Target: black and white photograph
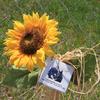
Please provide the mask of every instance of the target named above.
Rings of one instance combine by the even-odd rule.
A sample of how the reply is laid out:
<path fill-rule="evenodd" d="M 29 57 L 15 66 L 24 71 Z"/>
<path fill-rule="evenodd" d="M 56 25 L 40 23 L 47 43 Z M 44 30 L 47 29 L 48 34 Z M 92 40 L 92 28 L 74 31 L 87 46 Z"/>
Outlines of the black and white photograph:
<path fill-rule="evenodd" d="M 43 71 L 41 76 L 39 80 L 39 82 L 43 83 L 43 84 L 55 89 L 62 92 L 65 92 L 69 84 L 73 71 L 74 70 L 72 66 L 68 64 L 66 64 L 56 59 L 52 59 L 48 58 L 46 62 L 47 62 L 47 66 L 46 67 Z"/>
<path fill-rule="evenodd" d="M 57 63 L 57 66 L 52 66 L 54 67 L 51 66 L 50 70 L 48 72 L 48 77 L 53 80 L 59 82 L 60 84 L 63 78 L 63 70 L 60 70 L 59 65 L 59 63 Z"/>

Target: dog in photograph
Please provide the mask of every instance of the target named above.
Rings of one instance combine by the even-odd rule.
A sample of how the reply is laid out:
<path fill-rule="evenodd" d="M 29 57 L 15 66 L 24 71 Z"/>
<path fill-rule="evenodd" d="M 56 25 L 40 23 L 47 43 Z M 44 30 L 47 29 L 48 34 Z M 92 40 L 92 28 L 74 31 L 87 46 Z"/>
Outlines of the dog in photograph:
<path fill-rule="evenodd" d="M 48 75 L 49 78 L 54 80 L 58 82 L 61 82 L 63 78 L 63 71 L 61 71 L 58 69 L 54 67 L 53 67 L 49 70 Z"/>

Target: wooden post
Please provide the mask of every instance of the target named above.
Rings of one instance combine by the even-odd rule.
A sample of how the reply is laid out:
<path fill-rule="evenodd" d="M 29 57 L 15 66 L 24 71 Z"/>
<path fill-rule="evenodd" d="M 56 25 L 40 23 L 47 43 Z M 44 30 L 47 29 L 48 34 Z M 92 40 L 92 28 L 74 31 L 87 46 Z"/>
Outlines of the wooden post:
<path fill-rule="evenodd" d="M 45 95 L 44 100 L 60 100 L 60 93 L 57 91 L 53 89 L 51 89 L 47 87 L 45 87 Z"/>

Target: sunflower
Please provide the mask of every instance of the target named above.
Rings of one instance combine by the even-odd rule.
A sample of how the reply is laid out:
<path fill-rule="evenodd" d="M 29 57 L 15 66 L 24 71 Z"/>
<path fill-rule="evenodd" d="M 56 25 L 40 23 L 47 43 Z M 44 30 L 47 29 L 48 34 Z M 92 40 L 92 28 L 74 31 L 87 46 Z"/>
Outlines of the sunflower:
<path fill-rule="evenodd" d="M 47 14 L 44 14 L 41 16 L 40 17 L 38 13 L 34 13 L 33 11 L 32 15 L 29 15 L 23 14 L 23 23 L 22 23 L 18 21 L 14 21 L 13 26 L 14 24 L 14 28 L 13 29 L 9 29 L 7 33 L 7 38 L 6 38 L 4 43 L 5 45 L 5 54 L 9 56 L 9 62 L 14 65 L 18 68 L 22 67 L 27 68 L 31 72 L 35 65 L 37 65 L 42 68 L 45 66 L 45 55 L 50 56 L 54 55 L 54 53 L 51 48 L 50 46 L 55 44 L 60 40 L 57 37 L 58 33 L 59 35 L 60 33 L 57 28 L 58 22 L 53 19 L 49 19 L 49 16 L 45 15 Z"/>

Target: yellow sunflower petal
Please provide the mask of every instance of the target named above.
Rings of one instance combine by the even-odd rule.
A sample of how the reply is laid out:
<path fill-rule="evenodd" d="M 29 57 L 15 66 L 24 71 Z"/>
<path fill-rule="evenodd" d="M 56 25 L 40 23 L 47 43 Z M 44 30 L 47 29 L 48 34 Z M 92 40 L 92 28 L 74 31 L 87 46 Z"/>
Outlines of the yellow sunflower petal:
<path fill-rule="evenodd" d="M 24 23 L 26 31 L 27 32 L 31 33 L 30 32 L 32 31 L 33 27 L 33 22 L 32 24 L 33 19 L 32 16 L 24 14 L 23 15 Z"/>
<path fill-rule="evenodd" d="M 45 57 L 45 53 L 43 48 L 42 48 L 38 50 L 37 53 L 37 57 L 43 61 L 44 61 Z"/>
<path fill-rule="evenodd" d="M 25 28 L 23 24 L 18 21 L 14 21 L 14 28 L 17 32 L 24 33 L 25 33 Z"/>
<path fill-rule="evenodd" d="M 44 47 L 45 54 L 48 56 L 54 56 L 55 54 L 53 50 L 51 49 L 52 48 L 46 45 Z"/>
<path fill-rule="evenodd" d="M 40 68 L 46 67 L 45 66 L 45 62 L 39 59 L 38 58 L 38 62 L 37 62 Z"/>
<path fill-rule="evenodd" d="M 54 20 L 49 20 L 47 24 L 48 24 L 48 28 L 55 27 L 58 25 L 58 22 L 53 19 Z"/>
<path fill-rule="evenodd" d="M 59 40 L 58 38 L 54 37 L 47 37 L 49 38 L 45 39 L 45 43 L 49 44 L 47 45 L 52 45 L 56 44 Z"/>
<path fill-rule="evenodd" d="M 32 57 L 32 61 L 34 62 L 35 65 L 37 62 L 37 60 L 36 55 L 33 55 Z"/>
<path fill-rule="evenodd" d="M 45 14 L 47 13 L 44 14 L 40 17 L 39 26 L 43 28 L 46 27 L 43 25 L 46 25 L 49 18 L 50 17 Z"/>
<path fill-rule="evenodd" d="M 30 71 L 32 71 L 32 70 L 34 66 L 35 63 L 36 65 L 36 57 L 29 56 L 25 55 L 24 54 L 22 58 L 21 58 L 19 62 L 19 66 L 24 67 L 28 67 L 26 68 Z"/>
<path fill-rule="evenodd" d="M 15 60 L 18 58 L 20 58 L 18 57 L 22 54 L 17 50 L 15 50 L 11 56 L 9 62 L 12 64 L 14 61 Z"/>
<path fill-rule="evenodd" d="M 43 48 L 41 48 L 41 49 L 37 51 L 37 63 L 38 63 L 40 67 L 44 67 L 45 63 L 45 53 Z"/>
<path fill-rule="evenodd" d="M 19 64 L 19 63 L 21 59 L 21 57 L 17 58 L 14 62 L 14 65 L 17 67 L 21 67 Z"/>
<path fill-rule="evenodd" d="M 29 71 L 33 71 L 32 70 L 34 67 L 34 63 L 31 57 L 28 62 L 27 67 Z"/>
<path fill-rule="evenodd" d="M 38 27 L 39 21 L 39 14 L 37 12 L 35 15 L 34 11 L 32 15 L 33 19 L 33 25 L 34 27 Z"/>
<path fill-rule="evenodd" d="M 4 44 L 10 49 L 16 49 L 19 47 L 19 41 L 18 40 L 14 40 L 10 38 L 6 40 Z M 15 48 L 15 47 L 16 47 L 17 48 Z"/>
<path fill-rule="evenodd" d="M 7 33 L 6 31 L 6 35 L 11 38 L 14 38 L 19 40 L 21 38 L 22 34 L 18 32 L 14 31 L 16 30 L 9 29 Z"/>
<path fill-rule="evenodd" d="M 29 60 L 29 57 L 26 55 L 22 55 L 24 56 L 20 59 L 19 66 L 26 67 L 27 64 Z"/>
<path fill-rule="evenodd" d="M 52 36 L 56 36 L 62 33 L 58 31 L 57 28 L 49 28 L 46 33 L 48 33 L 47 36 L 48 37 Z"/>
<path fill-rule="evenodd" d="M 5 47 L 4 50 L 5 50 L 4 54 L 10 56 L 16 52 L 17 51 L 19 50 L 14 49 L 10 49 L 7 47 Z"/>

